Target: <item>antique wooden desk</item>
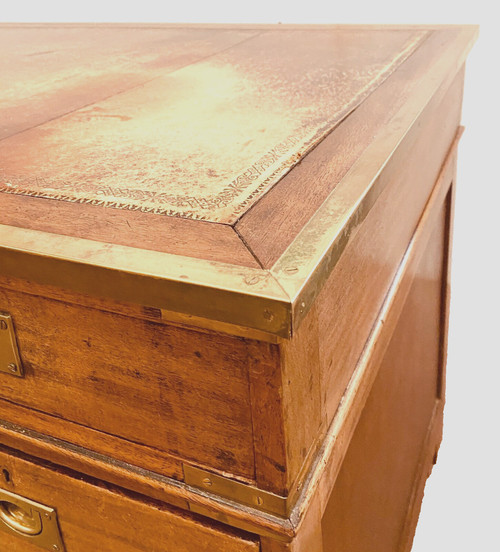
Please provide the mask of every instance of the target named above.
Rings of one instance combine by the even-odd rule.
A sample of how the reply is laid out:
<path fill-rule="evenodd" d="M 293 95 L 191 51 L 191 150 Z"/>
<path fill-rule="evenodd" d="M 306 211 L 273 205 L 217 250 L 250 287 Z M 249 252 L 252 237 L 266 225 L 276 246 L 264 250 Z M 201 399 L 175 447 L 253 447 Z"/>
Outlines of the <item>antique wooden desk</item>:
<path fill-rule="evenodd" d="M 12 552 L 114 552 L 389 552 L 410 550 L 424 486 L 441 440 L 453 195 L 465 59 L 478 31 L 473 27 L 2 25 L 0 29 L 0 477 L 0 548 Z"/>

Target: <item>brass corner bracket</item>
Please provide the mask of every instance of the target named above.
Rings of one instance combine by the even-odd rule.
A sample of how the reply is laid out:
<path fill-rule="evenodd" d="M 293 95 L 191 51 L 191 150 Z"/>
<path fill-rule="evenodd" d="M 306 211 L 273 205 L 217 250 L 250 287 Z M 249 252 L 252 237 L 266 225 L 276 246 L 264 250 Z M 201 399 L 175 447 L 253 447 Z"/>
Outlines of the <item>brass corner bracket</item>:
<path fill-rule="evenodd" d="M 289 513 L 289 497 L 280 496 L 275 494 L 241 482 L 218 475 L 213 473 L 184 463 L 183 467 L 186 484 L 211 494 L 249 506 L 261 511 L 277 515 L 283 518 L 287 517 Z"/>

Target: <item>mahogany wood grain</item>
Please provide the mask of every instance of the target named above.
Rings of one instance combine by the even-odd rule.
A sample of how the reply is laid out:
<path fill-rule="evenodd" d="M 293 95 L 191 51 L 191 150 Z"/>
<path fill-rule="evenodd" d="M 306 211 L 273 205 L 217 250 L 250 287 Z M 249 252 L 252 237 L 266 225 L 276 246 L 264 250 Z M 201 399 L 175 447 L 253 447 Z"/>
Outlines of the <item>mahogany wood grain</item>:
<path fill-rule="evenodd" d="M 12 403 L 17 403 L 54 417 L 52 423 L 66 440 L 73 430 L 76 439 L 91 438 L 88 448 L 99 447 L 100 438 L 92 439 L 97 434 L 86 431 L 85 427 L 107 434 L 108 449 L 112 435 L 117 437 L 112 446 L 120 449 L 120 438 L 138 445 L 144 445 L 175 457 L 206 465 L 250 480 L 254 480 L 253 436 L 247 371 L 250 349 L 256 362 L 266 355 L 265 344 L 249 346 L 249 341 L 224 335 L 197 332 L 32 295 L 0 288 L 0 308 L 10 313 L 14 320 L 21 357 L 26 374 L 24 378 L 14 378 L 6 374 L 1 375 L 0 396 Z M 45 433 L 51 424 L 43 415 L 25 418 L 26 427 Z M 3 402 L 4 419 L 15 423 L 19 421 Z M 139 465 L 148 468 L 148 461 L 139 454 L 134 459 Z M 65 420 L 76 423 L 62 430 Z M 127 443 L 121 456 L 132 449 Z"/>
<path fill-rule="evenodd" d="M 66 472 L 33 462 L 2 447 L 0 451 L 0 468 L 9 473 L 9 482 L 0 480 L 0 487 L 56 509 L 64 544 L 68 552 L 88 552 L 95 549 L 101 552 L 190 552 L 194 550 L 201 552 L 259 552 L 259 544 L 255 538 L 240 531 L 226 527 L 154 501 L 148 500 L 103 483 L 91 482 L 75 473 Z M 31 546 L 24 538 L 13 538 L 0 530 L 0 547 L 13 552 L 38 552 L 40 548 Z"/>
<path fill-rule="evenodd" d="M 256 459 L 256 481 L 259 486 L 280 495 L 296 494 L 298 489 L 292 487 L 306 459 L 313 456 L 315 449 L 310 447 L 311 433 L 321 426 L 322 412 L 319 377 L 318 338 L 317 317 L 311 314 L 306 319 L 293 340 L 284 342 L 279 346 L 269 346 L 274 356 L 268 355 L 274 362 L 265 363 L 252 359 L 250 368 L 253 426 L 256 443 L 255 447 Z M 321 434 L 316 433 L 315 443 L 321 441 Z"/>
<path fill-rule="evenodd" d="M 99 206 L 64 202 L 55 200 L 5 194 L 0 194 L 0 224 L 24 228 L 121 245 L 130 245 L 139 248 L 251 267 L 261 267 L 231 226 L 187 219 L 181 219 L 127 210 L 112 209 Z"/>
<path fill-rule="evenodd" d="M 281 353 L 281 367 L 283 382 L 283 393 L 284 428 L 287 457 L 287 491 L 294 496 L 298 491 L 303 480 L 305 473 L 315 455 L 317 448 L 323 439 L 326 428 L 326 420 L 321 387 L 320 356 L 319 340 L 323 329 L 319 327 L 318 315 L 318 306 L 314 306 L 308 314 L 293 339 L 280 345 Z"/>
<path fill-rule="evenodd" d="M 71 421 L 2 399 L 0 399 L 0 419 L 12 424 L 20 425 L 29 430 L 37 431 L 43 435 L 57 439 L 67 444 L 73 444 L 101 454 L 111 459 L 127 463 L 133 466 L 144 466 L 153 473 L 162 474 L 181 481 L 184 476 L 182 465 L 183 459 L 179 457 L 151 447 L 133 442 L 104 432 L 93 429 Z M 99 476 L 94 472 L 97 464 L 87 462 L 76 453 L 68 455 L 66 449 L 60 449 L 56 446 L 39 448 L 28 438 L 20 440 L 18 432 L 11 434 L 7 431 L 0 429 L 3 443 L 31 455 L 46 459 L 76 469 L 80 469 L 83 473 L 109 480 L 112 476 L 108 466 L 99 470 Z M 127 487 L 122 481 L 122 486 Z M 83 464 L 87 466 L 84 470 Z"/>
<path fill-rule="evenodd" d="M 284 435 L 284 419 L 282 395 L 283 382 L 280 367 L 279 348 L 275 345 L 267 344 L 267 356 L 253 354 L 250 349 L 249 364 L 249 376 L 252 416 L 252 424 L 254 435 L 255 475 L 257 486 L 283 496 L 287 495 L 287 453 Z M 255 341 L 256 346 L 262 347 Z"/>
<path fill-rule="evenodd" d="M 440 363 L 440 349 L 442 294 L 445 242 L 446 208 L 442 214 L 425 254 L 419 265 L 411 290 L 363 412 L 352 439 L 323 518 L 323 537 L 329 549 L 356 552 L 368 550 L 384 552 L 401 551 L 400 543 L 415 479 L 419 478 L 419 462 L 438 398 L 437 379 Z"/>

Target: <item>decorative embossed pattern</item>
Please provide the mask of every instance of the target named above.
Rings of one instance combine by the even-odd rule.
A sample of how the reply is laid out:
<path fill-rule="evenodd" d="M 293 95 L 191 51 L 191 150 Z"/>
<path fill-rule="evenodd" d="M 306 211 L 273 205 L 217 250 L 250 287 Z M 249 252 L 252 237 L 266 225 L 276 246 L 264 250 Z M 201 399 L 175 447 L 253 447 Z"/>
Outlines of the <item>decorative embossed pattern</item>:
<path fill-rule="evenodd" d="M 30 128 L 15 127 L 11 134 L 0 127 L 0 191 L 9 193 L 232 224 L 385 79 L 417 48 L 427 35 L 427 31 L 375 29 L 369 32 L 343 29 L 281 30 L 274 28 L 236 32 L 220 29 L 205 37 L 196 30 L 162 29 L 149 37 L 148 48 L 126 48 L 121 35 L 117 34 L 117 48 L 112 52 L 121 73 L 106 89 L 109 93 L 94 94 L 89 102 L 79 106 L 77 100 L 84 83 L 77 85 L 68 76 L 68 68 L 49 62 L 50 77 L 43 81 L 44 66 L 19 55 L 16 63 L 25 64 L 26 88 L 8 87 L 0 92 L 0 116 L 21 116 L 19 106 L 29 109 L 32 102 L 43 103 L 44 94 L 53 102 L 52 89 L 57 85 L 59 99 L 68 106 L 68 113 L 58 112 Z M 103 72 L 105 57 L 88 64 L 81 62 L 80 76 L 88 73 L 89 87 L 110 76 L 116 67 L 112 63 L 107 74 Z M 28 85 L 36 80 L 36 97 Z M 186 51 L 186 57 L 179 63 L 179 50 Z M 68 36 L 58 46 L 69 48 Z M 15 52 L 8 62 L 12 66 L 16 61 Z M 73 64 L 80 62 L 77 56 L 70 59 Z"/>

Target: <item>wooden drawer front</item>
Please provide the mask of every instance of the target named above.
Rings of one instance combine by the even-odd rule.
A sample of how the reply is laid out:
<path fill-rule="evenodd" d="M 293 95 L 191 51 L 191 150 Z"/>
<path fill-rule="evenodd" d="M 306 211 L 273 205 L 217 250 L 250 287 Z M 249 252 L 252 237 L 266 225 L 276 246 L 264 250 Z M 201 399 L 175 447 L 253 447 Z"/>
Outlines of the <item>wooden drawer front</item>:
<path fill-rule="evenodd" d="M 209 552 L 217 551 L 238 552 L 257 552 L 260 546 L 246 534 L 192 517 L 190 514 L 172 509 L 158 503 L 144 501 L 136 496 L 130 496 L 105 484 L 88 482 L 78 477 L 40 465 L 3 448 L 0 451 L 0 488 L 45 505 L 55 508 L 64 545 L 66 552 Z M 26 537 L 14 536 L 0 530 L 0 549 L 11 552 L 41 552 L 42 548 L 32 545 Z"/>
<path fill-rule="evenodd" d="M 445 337 L 445 294 L 449 197 L 424 255 L 419 264 L 408 296 L 364 409 L 351 441 L 323 518 L 323 549 L 356 552 L 401 552 L 409 550 L 423 490 L 421 485 L 428 473 L 440 441 L 443 403 L 442 396 L 443 345 Z"/>
<path fill-rule="evenodd" d="M 135 318 L 0 287 L 0 310 L 11 313 L 26 377 L 19 378 L 0 372 L 0 418 L 83 446 L 166 475 L 182 476 L 179 459 L 187 459 L 248 478 L 253 479 L 253 444 L 247 373 L 248 344 L 245 340 L 173 327 L 148 320 Z M 112 436 L 122 437 L 124 442 L 112 441 Z M 144 451 L 135 445 L 148 446 Z"/>

